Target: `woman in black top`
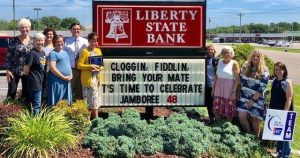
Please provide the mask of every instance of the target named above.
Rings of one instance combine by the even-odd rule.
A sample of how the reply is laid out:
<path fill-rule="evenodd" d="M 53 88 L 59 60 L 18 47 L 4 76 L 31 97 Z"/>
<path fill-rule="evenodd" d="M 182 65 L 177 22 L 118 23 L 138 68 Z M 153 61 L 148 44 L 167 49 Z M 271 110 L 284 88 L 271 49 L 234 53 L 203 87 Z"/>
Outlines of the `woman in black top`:
<path fill-rule="evenodd" d="M 215 119 L 212 108 L 213 106 L 213 98 L 212 89 L 214 77 L 216 73 L 216 70 L 219 60 L 216 56 L 215 58 L 216 51 L 213 45 L 211 44 L 210 44 L 206 46 L 207 53 L 206 62 L 207 79 L 206 86 L 205 101 L 205 105 L 206 105 L 209 116 L 210 123 L 213 123 Z"/>
<path fill-rule="evenodd" d="M 270 109 L 275 109 L 279 110 L 292 111 L 293 109 L 293 89 L 291 80 L 286 76 L 288 76 L 288 72 L 286 68 L 285 64 L 281 63 L 282 62 L 277 62 L 275 65 L 275 74 L 276 76 L 274 80 L 273 80 L 271 92 Z M 289 157 L 289 156 L 291 152 L 291 142 L 287 142 L 279 141 L 277 143 L 276 154 L 273 156 L 284 157 Z"/>
<path fill-rule="evenodd" d="M 7 98 L 15 99 L 13 98 L 15 98 L 18 85 L 20 78 L 22 82 L 22 98 L 24 98 L 26 102 L 27 100 L 28 102 L 28 94 L 26 86 L 27 86 L 27 78 L 24 74 L 23 69 L 24 68 L 26 55 L 29 54 L 30 50 L 33 49 L 33 42 L 32 38 L 30 38 L 29 34 L 31 25 L 30 21 L 27 19 L 21 19 L 18 23 L 18 28 L 21 34 L 20 35 L 15 37 L 9 44 L 8 49 L 8 53 L 6 57 L 6 61 L 5 65 L 6 69 L 6 73 L 8 84 L 8 89 Z"/>
<path fill-rule="evenodd" d="M 46 57 L 45 52 L 41 49 L 44 45 L 45 40 L 45 36 L 41 33 L 36 33 L 34 36 L 34 47 L 26 57 L 26 59 L 24 69 L 24 74 L 28 76 L 27 86 L 30 98 L 30 101 L 32 105 L 34 115 L 38 114 L 40 110 L 42 97 L 42 91 L 45 86 L 44 83 L 45 83 L 46 67 Z"/>

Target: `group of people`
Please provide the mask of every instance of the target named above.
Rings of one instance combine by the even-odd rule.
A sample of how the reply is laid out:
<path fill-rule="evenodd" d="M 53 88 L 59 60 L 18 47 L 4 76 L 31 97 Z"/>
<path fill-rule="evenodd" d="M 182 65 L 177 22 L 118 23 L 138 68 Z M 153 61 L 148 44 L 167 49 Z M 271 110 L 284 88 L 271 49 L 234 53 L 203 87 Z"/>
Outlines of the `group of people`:
<path fill-rule="evenodd" d="M 97 47 L 98 35 L 95 33 L 90 33 L 87 38 L 87 39 L 80 37 L 81 29 L 81 25 L 78 23 L 73 23 L 70 27 L 72 37 L 66 38 L 60 35 L 57 35 L 55 30 L 50 28 L 45 29 L 42 33 L 37 33 L 32 37 L 29 36 L 31 25 L 30 21 L 27 19 L 21 19 L 18 23 L 18 28 L 20 32 L 20 35 L 15 37 L 9 44 L 8 52 L 6 57 L 6 61 L 5 65 L 8 84 L 8 89 L 7 98 L 15 99 L 19 81 L 21 80 L 22 84 L 22 97 L 24 101 L 32 104 L 34 116 L 39 113 L 43 99 L 46 98 L 48 108 L 53 106 L 63 99 L 68 100 L 69 105 L 71 105 L 74 97 L 75 100 L 80 99 L 85 99 L 87 102 L 91 111 L 91 119 L 98 117 L 98 109 L 101 105 L 99 97 L 100 93 L 100 74 L 101 66 L 89 63 L 89 56 L 102 56 L 101 50 Z"/>
<path fill-rule="evenodd" d="M 229 46 L 225 46 L 221 51 L 222 60 L 215 56 L 216 51 L 213 45 L 207 45 L 207 73 L 206 98 L 206 103 L 209 115 L 210 121 L 218 121 L 224 118 L 226 120 L 231 122 L 234 117 L 237 117 L 244 131 L 260 136 L 260 122 L 264 120 L 267 108 L 281 110 L 293 111 L 293 92 L 292 83 L 288 76 L 288 72 L 286 66 L 281 62 L 275 63 L 275 77 L 272 82 L 270 105 L 267 107 L 266 98 L 266 92 L 269 79 L 269 71 L 264 60 L 264 54 L 257 50 L 253 51 L 246 62 L 242 65 L 241 70 L 237 61 L 233 60 L 234 55 L 234 50 Z M 283 157 L 288 157 L 291 151 L 291 142 L 277 142 L 277 154 Z"/>
<path fill-rule="evenodd" d="M 28 19 L 21 19 L 18 23 L 18 28 L 21 34 L 15 37 L 10 43 L 6 60 L 6 73 L 8 84 L 8 90 L 7 97 L 13 99 L 16 97 L 17 85 L 21 79 L 22 85 L 22 96 L 26 101 L 30 101 L 32 105 L 34 114 L 38 114 L 42 103 L 42 100 L 46 95 L 48 107 L 52 107 L 61 100 L 66 99 L 71 106 L 73 99 L 85 99 L 88 104 L 91 111 L 91 119 L 98 117 L 98 109 L 101 105 L 100 94 L 100 76 L 101 66 L 89 63 L 89 57 L 94 56 L 102 56 L 101 50 L 97 47 L 98 35 L 95 33 L 89 33 L 87 39 L 80 37 L 81 27 L 80 23 L 73 23 L 70 27 L 72 37 L 66 38 L 60 35 L 57 35 L 55 30 L 50 28 L 45 29 L 43 33 L 36 33 L 32 39 L 29 35 L 31 24 Z M 264 55 L 259 51 L 254 51 L 240 69 L 239 64 L 233 59 L 234 55 L 234 51 L 232 47 L 226 46 L 221 50 L 222 60 L 215 57 L 216 51 L 212 45 L 207 45 L 207 68 L 206 103 L 208 110 L 210 121 L 217 121 L 223 118 L 230 122 L 234 117 L 238 118 L 240 123 L 245 131 L 259 136 L 260 130 L 260 122 L 264 119 L 267 107 L 265 94 L 269 79 L 269 72 L 264 61 Z M 278 61 L 275 65 L 275 78 L 272 83 L 270 109 L 287 110 L 293 110 L 293 92 L 292 83 L 288 76 L 288 72 L 285 65 Z M 291 148 L 290 143 L 278 142 L 277 153 L 289 156 Z"/>

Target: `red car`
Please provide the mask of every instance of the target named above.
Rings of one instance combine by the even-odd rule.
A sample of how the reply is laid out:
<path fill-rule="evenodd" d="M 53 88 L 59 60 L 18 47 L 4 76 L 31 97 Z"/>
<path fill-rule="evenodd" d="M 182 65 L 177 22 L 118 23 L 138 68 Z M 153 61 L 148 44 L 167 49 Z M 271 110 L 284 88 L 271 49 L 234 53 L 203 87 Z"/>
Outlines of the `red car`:
<path fill-rule="evenodd" d="M 9 41 L 10 40 L 14 37 L 11 36 L 0 36 L 0 68 L 3 68 L 5 63 L 6 56 L 8 51 L 8 47 Z"/>

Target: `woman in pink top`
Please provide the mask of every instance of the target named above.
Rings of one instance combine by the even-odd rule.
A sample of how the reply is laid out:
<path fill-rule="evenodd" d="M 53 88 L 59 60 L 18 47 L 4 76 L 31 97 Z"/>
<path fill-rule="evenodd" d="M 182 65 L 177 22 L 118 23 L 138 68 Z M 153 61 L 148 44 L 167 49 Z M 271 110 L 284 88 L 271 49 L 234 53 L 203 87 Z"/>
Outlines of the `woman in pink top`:
<path fill-rule="evenodd" d="M 221 50 L 221 54 L 223 57 L 223 59 L 219 61 L 219 63 L 217 69 L 216 75 L 214 78 L 212 93 L 214 97 L 213 106 L 213 110 L 216 120 L 221 120 L 222 117 L 225 117 L 227 121 L 232 121 L 232 118 L 236 116 L 236 93 L 238 85 L 239 75 L 240 70 L 239 67 L 238 63 L 234 60 L 232 59 L 234 55 L 234 52 L 231 46 L 226 46 Z"/>

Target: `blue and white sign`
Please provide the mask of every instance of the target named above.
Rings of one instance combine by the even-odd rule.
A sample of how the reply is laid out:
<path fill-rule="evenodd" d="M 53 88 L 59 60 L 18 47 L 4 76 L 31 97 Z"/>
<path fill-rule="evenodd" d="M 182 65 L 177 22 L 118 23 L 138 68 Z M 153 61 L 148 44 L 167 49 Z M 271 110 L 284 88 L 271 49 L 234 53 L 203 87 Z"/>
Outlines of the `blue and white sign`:
<path fill-rule="evenodd" d="M 268 109 L 267 112 L 267 114 L 264 126 L 263 137 L 262 139 L 267 140 L 287 141 L 291 141 L 293 140 L 293 136 L 296 118 L 297 113 L 292 111 L 288 111 L 278 110 Z"/>

